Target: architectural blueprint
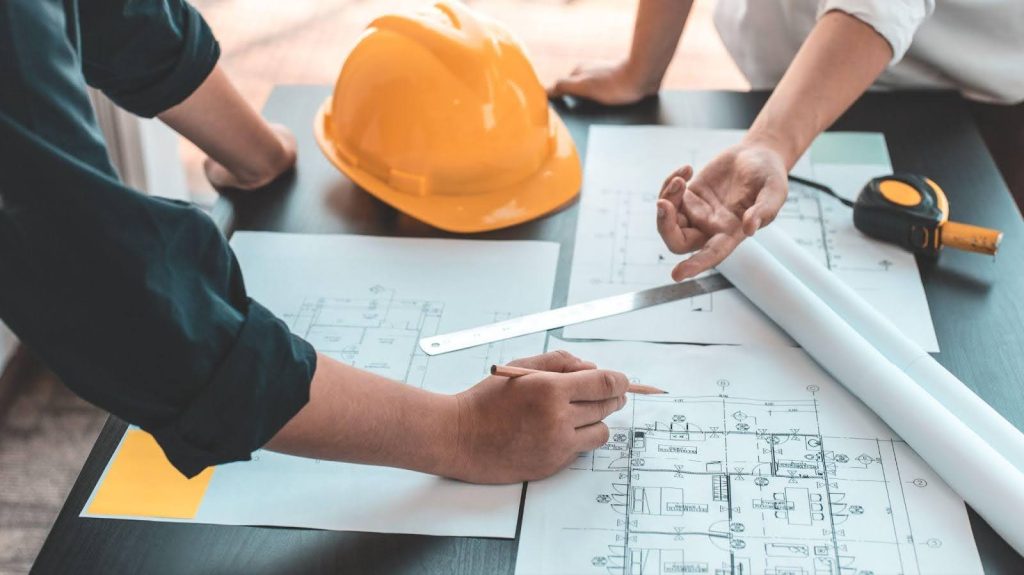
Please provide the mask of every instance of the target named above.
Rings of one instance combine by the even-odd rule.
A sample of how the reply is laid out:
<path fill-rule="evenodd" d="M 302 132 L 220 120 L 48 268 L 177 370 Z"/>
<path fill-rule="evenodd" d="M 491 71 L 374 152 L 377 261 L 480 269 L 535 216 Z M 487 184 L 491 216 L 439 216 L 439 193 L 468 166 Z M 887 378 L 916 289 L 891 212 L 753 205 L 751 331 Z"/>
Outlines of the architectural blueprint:
<path fill-rule="evenodd" d="M 721 150 L 739 141 L 744 132 L 724 130 L 694 130 L 653 126 L 591 126 L 569 292 L 569 304 L 669 283 L 671 269 L 683 258 L 666 250 L 655 228 L 655 202 L 665 176 L 688 162 L 698 170 Z M 854 228 L 850 208 L 820 192 L 791 182 L 789 196 L 775 223 L 866 299 L 927 351 L 939 350 L 914 256 L 898 247 L 867 238 Z M 651 309 L 566 327 L 564 337 L 675 342 L 745 344 L 792 344 L 788 337 L 734 289 Z M 829 185 L 840 195 L 853 199 L 870 178 L 892 171 L 883 137 L 879 134 L 853 133 L 827 133 L 820 136 L 792 173 Z"/>
<path fill-rule="evenodd" d="M 624 409 L 607 418 L 611 439 L 600 449 L 580 455 L 570 468 L 551 478 L 528 484 L 516 574 L 664 575 L 690 573 L 721 575 L 858 575 L 950 573 L 983 573 L 963 502 L 897 435 L 797 348 L 663 345 L 637 342 L 564 343 L 561 347 L 581 356 L 599 358 L 601 366 L 625 371 L 635 381 L 669 390 L 666 396 L 631 396 Z"/>
<path fill-rule="evenodd" d="M 291 328 L 322 353 L 362 369 L 433 391 L 452 393 L 466 389 L 487 375 L 490 365 L 544 352 L 545 334 L 536 334 L 430 358 L 417 348 L 421 337 L 504 319 L 550 307 L 559 245 L 545 242 L 503 242 L 297 235 L 239 232 L 231 239 L 252 297 L 283 318 Z M 166 491 L 133 498 L 124 494 L 147 493 L 139 483 L 172 484 L 177 473 L 143 432 L 133 429 L 124 439 L 82 515 L 222 524 L 294 526 L 331 529 L 464 536 L 511 537 L 515 535 L 522 485 L 478 486 L 399 469 L 313 460 L 260 450 L 248 461 L 214 467 L 201 487 L 187 486 L 192 496 L 182 496 L 180 507 L 147 508 L 150 500 L 175 500 Z M 507 266 L 532 272 L 517 280 L 514 290 L 495 280 Z"/>

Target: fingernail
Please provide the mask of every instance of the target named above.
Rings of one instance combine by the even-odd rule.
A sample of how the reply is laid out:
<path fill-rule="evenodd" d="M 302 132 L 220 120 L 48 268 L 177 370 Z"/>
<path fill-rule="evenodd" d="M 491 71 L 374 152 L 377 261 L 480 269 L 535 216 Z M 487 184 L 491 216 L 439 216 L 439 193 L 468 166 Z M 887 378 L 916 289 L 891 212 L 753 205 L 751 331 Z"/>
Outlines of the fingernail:
<path fill-rule="evenodd" d="M 665 212 L 664 208 L 660 207 L 657 210 L 657 215 L 658 219 L 660 219 L 664 218 L 665 214 Z"/>

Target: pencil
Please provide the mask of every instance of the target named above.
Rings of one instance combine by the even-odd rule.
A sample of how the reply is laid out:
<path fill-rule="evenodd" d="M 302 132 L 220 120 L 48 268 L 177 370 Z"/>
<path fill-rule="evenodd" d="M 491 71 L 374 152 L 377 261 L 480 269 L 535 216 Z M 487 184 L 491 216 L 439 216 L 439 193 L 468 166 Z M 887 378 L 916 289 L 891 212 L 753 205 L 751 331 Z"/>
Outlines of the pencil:
<path fill-rule="evenodd" d="M 506 365 L 492 365 L 490 371 L 492 375 L 512 378 L 535 373 L 546 373 L 546 371 Z M 652 386 L 637 384 L 630 384 L 626 391 L 636 394 L 646 395 L 667 394 L 668 392 Z"/>

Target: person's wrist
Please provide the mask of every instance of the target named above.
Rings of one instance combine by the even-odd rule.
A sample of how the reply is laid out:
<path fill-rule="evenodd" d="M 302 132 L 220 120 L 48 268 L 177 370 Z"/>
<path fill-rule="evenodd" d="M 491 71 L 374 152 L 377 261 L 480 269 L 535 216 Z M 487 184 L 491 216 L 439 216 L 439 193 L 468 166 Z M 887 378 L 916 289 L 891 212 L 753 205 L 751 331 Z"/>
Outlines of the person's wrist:
<path fill-rule="evenodd" d="M 430 460 L 434 463 L 426 471 L 433 474 L 447 477 L 460 478 L 464 475 L 467 459 L 464 452 L 466 442 L 462 436 L 465 429 L 466 406 L 464 404 L 467 400 L 460 394 L 454 395 L 436 394 L 431 409 L 434 415 L 433 419 L 437 427 L 434 433 L 430 434 L 435 440 L 430 442 L 432 454 Z"/>
<path fill-rule="evenodd" d="M 799 158 L 802 152 L 798 143 L 793 141 L 777 131 L 751 128 L 742 140 L 742 145 L 750 147 L 765 149 L 779 156 L 786 168 L 791 169 Z"/>
<path fill-rule="evenodd" d="M 620 65 L 623 80 L 637 96 L 641 98 L 655 94 L 659 91 L 661 83 L 662 77 L 654 72 L 647 63 L 638 61 L 631 56 L 625 59 Z"/>
<path fill-rule="evenodd" d="M 242 167 L 234 174 L 241 186 L 249 189 L 262 187 L 270 183 L 292 167 L 295 163 L 297 157 L 296 146 L 294 139 L 284 126 L 272 125 L 267 127 L 271 133 L 270 137 L 257 155 L 253 156 L 254 161 L 252 165 Z"/>

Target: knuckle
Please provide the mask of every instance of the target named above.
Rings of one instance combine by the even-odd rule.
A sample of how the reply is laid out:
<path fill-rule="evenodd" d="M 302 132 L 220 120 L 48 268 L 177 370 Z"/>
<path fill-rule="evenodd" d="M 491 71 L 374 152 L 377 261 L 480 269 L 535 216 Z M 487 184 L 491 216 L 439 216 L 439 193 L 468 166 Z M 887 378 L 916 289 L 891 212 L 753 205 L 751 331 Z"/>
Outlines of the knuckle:
<path fill-rule="evenodd" d="M 576 360 L 576 357 L 567 351 L 562 349 L 553 351 L 552 353 L 555 357 L 561 360 L 565 363 L 570 363 Z"/>
<path fill-rule="evenodd" d="M 602 371 L 601 383 L 603 392 L 608 396 L 611 396 L 615 394 L 616 386 L 616 380 L 615 373 L 610 371 Z"/>
<path fill-rule="evenodd" d="M 533 356 L 525 357 L 515 359 L 508 362 L 508 365 L 514 366 L 527 367 L 537 364 L 541 359 L 544 355 L 537 355 Z"/>
<path fill-rule="evenodd" d="M 626 377 L 623 373 L 616 371 L 607 371 L 607 378 L 610 394 L 611 395 L 619 395 L 624 394 L 628 385 L 628 381 Z"/>

